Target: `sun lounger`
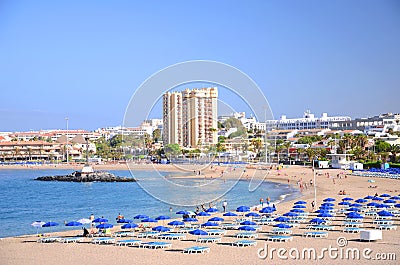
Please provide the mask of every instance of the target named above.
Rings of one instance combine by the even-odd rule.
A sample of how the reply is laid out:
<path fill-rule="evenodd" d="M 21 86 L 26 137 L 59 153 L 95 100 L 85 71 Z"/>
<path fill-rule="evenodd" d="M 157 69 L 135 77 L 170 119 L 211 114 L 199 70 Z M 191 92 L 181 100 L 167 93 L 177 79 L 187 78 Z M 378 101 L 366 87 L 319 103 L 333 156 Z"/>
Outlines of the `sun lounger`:
<path fill-rule="evenodd" d="M 140 248 L 148 248 L 152 249 L 163 248 L 168 248 L 172 247 L 172 244 L 168 242 L 144 242 L 139 245 Z"/>
<path fill-rule="evenodd" d="M 116 246 L 130 246 L 139 245 L 143 242 L 140 240 L 129 239 L 125 240 L 120 240 L 115 243 Z"/>
<path fill-rule="evenodd" d="M 200 237 L 195 241 L 202 243 L 214 243 L 218 242 L 219 243 L 221 242 L 221 238 L 219 237 Z"/>
<path fill-rule="evenodd" d="M 271 232 L 274 234 L 292 234 L 292 230 L 285 228 L 273 228 Z"/>
<path fill-rule="evenodd" d="M 50 243 L 57 242 L 62 238 L 58 237 L 42 237 L 38 239 L 37 242 L 40 243 Z"/>
<path fill-rule="evenodd" d="M 189 254 L 196 253 L 208 253 L 210 252 L 210 248 L 205 246 L 195 246 L 191 247 L 183 249 L 183 253 Z"/>
<path fill-rule="evenodd" d="M 135 233 L 131 231 L 117 231 L 119 232 L 115 232 L 114 235 L 116 237 L 130 237 L 134 236 Z"/>
<path fill-rule="evenodd" d="M 156 237 L 160 239 L 171 240 L 177 240 L 186 239 L 186 235 L 185 235 L 178 233 L 168 233 L 164 234 L 160 234 Z"/>
<path fill-rule="evenodd" d="M 345 227 L 343 230 L 343 232 L 350 233 L 359 233 L 362 229 L 363 228 L 355 227 Z"/>
<path fill-rule="evenodd" d="M 96 238 L 92 240 L 92 243 L 95 244 L 113 244 L 115 243 L 115 239 L 110 237 L 102 237 L 100 238 Z"/>
<path fill-rule="evenodd" d="M 156 238 L 160 233 L 161 232 L 153 231 L 147 231 L 149 232 L 144 232 L 138 233 L 137 237 L 140 238 Z"/>
<path fill-rule="evenodd" d="M 327 231 L 333 230 L 334 226 L 320 225 L 309 225 L 305 228 L 315 230 L 329 230 Z"/>
<path fill-rule="evenodd" d="M 343 221 L 348 222 L 355 222 L 362 223 L 363 221 L 363 219 L 361 218 L 345 218 L 345 220 Z"/>
<path fill-rule="evenodd" d="M 321 232 L 317 231 L 314 231 L 310 232 L 306 232 L 302 235 L 305 237 L 323 238 L 327 238 L 328 236 L 328 232 Z"/>
<path fill-rule="evenodd" d="M 254 240 L 238 240 L 240 241 L 236 241 L 231 244 L 234 246 L 241 247 L 252 246 L 256 246 L 257 244 L 258 243 Z"/>
<path fill-rule="evenodd" d="M 363 226 L 363 223 L 359 222 L 345 222 L 342 224 L 346 227 L 359 227 Z"/>
<path fill-rule="evenodd" d="M 275 235 L 271 236 L 270 236 L 266 238 L 267 241 L 278 242 L 285 242 L 292 241 L 292 236 Z"/>
<path fill-rule="evenodd" d="M 73 243 L 80 242 L 84 239 L 81 237 L 62 237 L 64 238 L 60 238 L 58 241 L 62 243 Z"/>
<path fill-rule="evenodd" d="M 379 225 L 375 228 L 382 230 L 397 230 L 397 226 L 395 225 L 391 225 L 385 224 L 387 225 Z"/>
<path fill-rule="evenodd" d="M 392 225 L 394 222 L 394 220 L 375 220 L 374 219 L 373 224 L 380 225 Z"/>
<path fill-rule="evenodd" d="M 192 228 L 185 227 L 183 228 L 182 228 L 176 231 L 176 233 L 180 233 L 183 234 L 188 233 L 194 229 Z"/>
<path fill-rule="evenodd" d="M 230 230 L 235 230 L 239 228 L 239 225 L 235 224 L 224 224 L 220 227 L 223 229 Z"/>
<path fill-rule="evenodd" d="M 211 230 L 207 230 L 205 231 L 209 234 L 208 235 L 212 236 L 216 235 L 219 236 L 224 235 L 228 232 L 226 230 L 220 229 L 209 229 Z"/>
<path fill-rule="evenodd" d="M 259 225 L 272 225 L 276 224 L 276 222 L 272 220 L 260 220 L 258 221 L 254 221 Z"/>
<path fill-rule="evenodd" d="M 241 232 L 243 233 L 238 233 L 234 235 L 238 238 L 258 238 L 258 234 L 253 232 Z"/>

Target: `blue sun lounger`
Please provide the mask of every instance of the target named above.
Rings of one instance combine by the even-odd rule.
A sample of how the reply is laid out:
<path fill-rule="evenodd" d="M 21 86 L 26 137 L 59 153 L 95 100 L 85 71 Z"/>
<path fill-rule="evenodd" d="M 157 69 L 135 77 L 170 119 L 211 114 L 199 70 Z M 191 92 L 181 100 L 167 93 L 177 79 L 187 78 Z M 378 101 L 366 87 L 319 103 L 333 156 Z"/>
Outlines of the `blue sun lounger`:
<path fill-rule="evenodd" d="M 177 240 L 186 239 L 186 235 L 178 233 L 168 233 L 164 234 L 160 234 L 156 237 L 160 239 L 171 240 Z"/>
<path fill-rule="evenodd" d="M 243 247 L 252 246 L 256 246 L 257 244 L 258 243 L 254 240 L 238 240 L 240 241 L 236 241 L 232 243 L 232 246 Z"/>
<path fill-rule="evenodd" d="M 271 232 L 274 234 L 292 234 L 292 230 L 285 228 L 273 228 Z"/>
<path fill-rule="evenodd" d="M 267 241 L 278 242 L 283 242 L 292 241 L 292 236 L 275 235 L 271 236 L 270 236 L 266 238 Z"/>
<path fill-rule="evenodd" d="M 115 243 L 116 246 L 132 246 L 139 245 L 143 242 L 140 240 L 129 239 L 125 240 L 120 240 Z"/>
<path fill-rule="evenodd" d="M 114 235 L 116 237 L 131 237 L 135 235 L 135 233 L 131 231 L 117 231 L 119 232 L 115 232 Z"/>
<path fill-rule="evenodd" d="M 142 232 L 137 235 L 138 238 L 156 238 L 160 233 L 161 232 L 153 231 L 150 231 L 146 232 Z"/>
<path fill-rule="evenodd" d="M 172 247 L 172 244 L 168 242 L 144 242 L 139 245 L 140 248 L 148 248 L 152 249 L 163 248 L 167 248 Z"/>
<path fill-rule="evenodd" d="M 195 246 L 191 247 L 183 249 L 183 253 L 189 254 L 196 253 L 208 253 L 210 252 L 210 248 L 205 246 Z"/>
<path fill-rule="evenodd" d="M 350 233 L 359 233 L 362 229 L 363 228 L 355 227 L 345 227 L 343 230 L 343 232 Z"/>

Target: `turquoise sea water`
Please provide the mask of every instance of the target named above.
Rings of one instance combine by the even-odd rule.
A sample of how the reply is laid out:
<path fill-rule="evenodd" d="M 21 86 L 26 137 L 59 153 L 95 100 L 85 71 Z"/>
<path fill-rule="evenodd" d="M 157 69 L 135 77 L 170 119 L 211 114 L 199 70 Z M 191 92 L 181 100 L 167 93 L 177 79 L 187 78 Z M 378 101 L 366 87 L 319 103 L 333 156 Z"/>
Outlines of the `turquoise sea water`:
<path fill-rule="evenodd" d="M 195 211 L 195 207 L 172 205 L 155 198 L 147 193 L 138 183 L 87 183 L 49 182 L 33 181 L 37 177 L 47 175 L 58 175 L 71 173 L 73 170 L 0 170 L 0 237 L 15 236 L 36 233 L 36 228 L 29 225 L 35 221 L 55 221 L 61 225 L 50 228 L 41 228 L 42 232 L 65 230 L 71 229 L 64 226 L 65 220 L 67 222 L 89 217 L 92 213 L 97 217 L 105 217 L 113 224 L 119 212 L 131 220 L 135 214 L 146 214 L 154 218 L 160 215 L 168 215 L 174 218 L 182 217 L 175 214 L 176 211 L 183 209 Z M 258 204 L 259 199 L 269 196 L 272 202 L 277 202 L 283 198 L 292 199 L 299 196 L 299 191 L 291 188 L 286 185 L 268 182 L 264 182 L 255 190 L 250 193 L 248 180 L 237 180 L 215 180 L 209 185 L 202 188 L 200 193 L 182 192 L 180 188 L 175 190 L 174 185 L 164 189 L 159 183 L 159 177 L 151 171 L 134 171 L 135 177 L 141 180 L 145 179 L 148 187 L 157 188 L 157 197 L 161 197 L 170 202 L 203 202 L 213 201 L 213 205 L 222 210 L 222 201 L 226 200 L 228 204 L 228 210 L 234 211 L 239 205 L 246 205 L 250 206 Z M 200 186 L 204 184 L 204 180 L 180 178 L 174 180 L 178 185 Z M 109 171 L 119 176 L 131 176 L 130 171 Z M 172 175 L 167 172 L 161 172 L 161 175 Z M 216 198 L 222 193 L 222 197 Z"/>

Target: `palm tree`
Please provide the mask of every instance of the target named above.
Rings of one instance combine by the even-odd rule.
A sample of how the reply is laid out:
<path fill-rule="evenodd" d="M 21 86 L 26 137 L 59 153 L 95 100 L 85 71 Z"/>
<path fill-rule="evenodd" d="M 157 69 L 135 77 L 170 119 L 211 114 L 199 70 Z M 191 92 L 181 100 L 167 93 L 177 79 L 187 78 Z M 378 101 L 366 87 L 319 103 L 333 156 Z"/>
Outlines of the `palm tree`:
<path fill-rule="evenodd" d="M 309 162 L 311 162 L 314 158 L 316 154 L 316 152 L 313 148 L 309 147 L 306 150 L 305 148 L 305 152 L 307 155 Z"/>
<path fill-rule="evenodd" d="M 397 159 L 397 154 L 400 153 L 400 146 L 399 144 L 395 144 L 390 146 L 390 151 L 392 155 L 391 156 L 391 162 L 396 163 Z"/>
<path fill-rule="evenodd" d="M 260 152 L 263 146 L 262 147 L 262 142 L 260 138 L 253 138 L 251 141 L 251 145 L 252 145 L 257 154 L 258 156 Z"/>
<path fill-rule="evenodd" d="M 285 141 L 283 144 L 283 147 L 285 147 L 287 152 L 287 157 L 289 161 L 290 159 L 290 149 L 289 151 L 291 144 L 289 141 Z"/>

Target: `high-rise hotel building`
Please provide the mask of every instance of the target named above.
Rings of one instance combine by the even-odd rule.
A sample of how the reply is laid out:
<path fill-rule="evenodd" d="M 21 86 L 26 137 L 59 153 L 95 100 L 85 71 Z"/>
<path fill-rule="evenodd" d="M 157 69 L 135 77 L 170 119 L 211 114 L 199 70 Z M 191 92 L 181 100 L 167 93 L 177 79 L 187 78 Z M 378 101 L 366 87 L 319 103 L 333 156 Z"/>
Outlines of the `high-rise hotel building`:
<path fill-rule="evenodd" d="M 217 110 L 218 90 L 215 86 L 210 88 L 194 89 L 193 90 L 187 89 L 181 92 L 168 92 L 163 95 L 163 140 L 164 144 L 171 144 L 175 143 L 185 147 L 197 147 L 206 144 L 217 144 Z"/>

